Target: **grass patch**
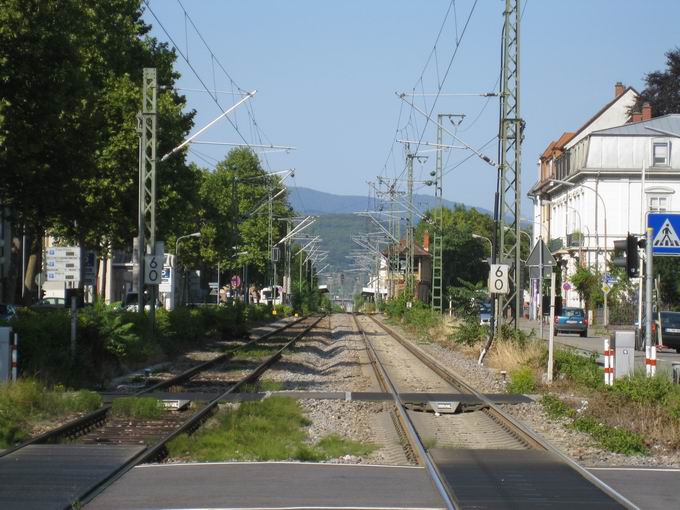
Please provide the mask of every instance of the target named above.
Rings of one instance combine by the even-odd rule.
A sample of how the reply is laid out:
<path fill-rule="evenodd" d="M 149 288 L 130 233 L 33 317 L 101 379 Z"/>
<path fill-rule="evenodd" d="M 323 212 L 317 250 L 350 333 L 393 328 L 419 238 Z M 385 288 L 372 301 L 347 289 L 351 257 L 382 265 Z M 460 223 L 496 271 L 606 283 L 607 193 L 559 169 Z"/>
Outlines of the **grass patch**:
<path fill-rule="evenodd" d="M 35 380 L 27 379 L 11 384 L 0 385 L 0 448 L 4 448 L 27 439 L 33 426 L 39 423 L 64 417 L 71 413 L 92 411 L 101 406 L 101 397 L 96 393 L 84 390 L 78 391 L 68 391 L 63 386 L 58 386 L 52 389 L 47 389 Z"/>
<path fill-rule="evenodd" d="M 544 394 L 541 400 L 544 409 L 550 418 L 557 419 L 567 417 L 572 417 L 575 413 L 574 409 L 569 406 L 558 398 L 549 394 Z"/>
<path fill-rule="evenodd" d="M 515 369 L 511 373 L 511 379 L 507 386 L 507 391 L 510 393 L 516 393 L 523 394 L 535 392 L 537 386 L 533 369 L 527 366 L 526 366 Z"/>
<path fill-rule="evenodd" d="M 580 416 L 575 419 L 571 425 L 572 428 L 589 434 L 603 447 L 613 452 L 631 455 L 647 455 L 649 452 L 641 435 L 629 430 L 622 428 L 610 426 L 597 420 L 591 416 Z"/>
<path fill-rule="evenodd" d="M 284 397 L 273 397 L 257 402 L 243 402 L 235 409 L 222 413 L 209 422 L 202 430 L 191 436 L 184 434 L 172 441 L 168 446 L 171 457 L 201 461 L 215 461 L 238 460 L 247 461 L 286 460 L 317 461 L 349 454 L 353 455 L 370 453 L 375 446 L 358 443 L 336 436 L 329 436 L 320 440 L 315 446 L 305 442 L 307 435 L 305 429 L 311 423 L 303 414 L 297 400 Z"/>
<path fill-rule="evenodd" d="M 160 401 L 151 397 L 121 397 L 114 400 L 112 404 L 112 413 L 114 416 L 138 419 L 156 419 L 161 417 L 165 411 Z"/>
<path fill-rule="evenodd" d="M 553 395 L 544 394 L 541 402 L 549 418 L 556 419 L 568 418 L 572 420 L 568 427 L 588 434 L 601 446 L 610 451 L 630 455 L 647 455 L 649 451 L 642 435 L 627 428 L 609 425 L 591 415 L 579 415 L 572 407 Z"/>
<path fill-rule="evenodd" d="M 279 350 L 281 349 L 282 345 L 269 345 L 257 343 L 235 349 L 234 356 L 236 359 L 255 360 L 262 360 L 270 357 Z"/>
<path fill-rule="evenodd" d="M 335 458 L 346 455 L 361 456 L 365 456 L 370 454 L 378 448 L 373 443 L 363 443 L 342 437 L 336 434 L 331 434 L 320 439 L 316 444 L 316 449 L 323 454 L 324 458 Z"/>
<path fill-rule="evenodd" d="M 538 369 L 545 367 L 541 363 L 546 351 L 545 345 L 538 341 L 534 340 L 528 340 L 524 343 L 520 343 L 513 341 L 499 339 L 494 342 L 485 362 L 488 366 L 512 373 L 523 367 L 530 367 Z"/>
<path fill-rule="evenodd" d="M 281 391 L 285 389 L 284 383 L 279 381 L 265 380 L 261 380 L 254 383 L 248 383 L 242 386 L 240 390 L 241 393 L 254 393 L 272 391 Z"/>

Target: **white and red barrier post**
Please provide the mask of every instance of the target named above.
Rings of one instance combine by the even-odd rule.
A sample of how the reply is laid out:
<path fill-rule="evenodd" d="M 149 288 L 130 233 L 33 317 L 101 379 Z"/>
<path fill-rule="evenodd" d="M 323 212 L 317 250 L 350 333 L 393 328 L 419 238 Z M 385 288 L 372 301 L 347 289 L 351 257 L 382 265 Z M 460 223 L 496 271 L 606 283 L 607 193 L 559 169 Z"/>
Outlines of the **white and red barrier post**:
<path fill-rule="evenodd" d="M 609 338 L 604 338 L 604 347 L 603 351 L 604 361 L 604 379 L 605 385 L 613 386 L 614 380 L 614 351 L 611 347 L 611 343 Z"/>
<path fill-rule="evenodd" d="M 14 333 L 13 338 L 11 356 L 11 372 L 12 382 L 17 382 L 18 360 L 18 347 L 19 335 L 16 333 Z"/>

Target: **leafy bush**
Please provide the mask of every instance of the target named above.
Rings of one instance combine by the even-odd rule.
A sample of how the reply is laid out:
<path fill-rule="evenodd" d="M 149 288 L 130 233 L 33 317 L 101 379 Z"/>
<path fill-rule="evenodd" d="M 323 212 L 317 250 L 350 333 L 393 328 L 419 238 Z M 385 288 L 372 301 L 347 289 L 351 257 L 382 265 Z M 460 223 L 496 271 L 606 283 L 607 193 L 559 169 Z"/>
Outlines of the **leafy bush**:
<path fill-rule="evenodd" d="M 569 379 L 578 384 L 582 384 L 588 388 L 593 389 L 601 388 L 604 385 L 603 380 L 603 374 L 596 362 L 598 356 L 594 354 L 588 357 L 580 355 L 570 350 L 562 349 L 556 349 L 554 355 L 554 370 L 557 375 L 561 375 Z M 547 363 L 547 354 L 544 363 Z"/>
<path fill-rule="evenodd" d="M 647 377 L 643 372 L 637 372 L 631 377 L 617 379 L 614 385 L 608 388 L 612 394 L 622 399 L 639 403 L 663 403 L 671 393 L 677 392 L 678 390 L 665 374 L 658 374 L 654 377 Z"/>
<path fill-rule="evenodd" d="M 475 317 L 468 316 L 465 322 L 460 325 L 457 330 L 453 333 L 452 337 L 455 342 L 469 346 L 473 346 L 487 338 L 489 334 L 489 330 L 488 326 L 481 325 Z"/>
<path fill-rule="evenodd" d="M 104 384 L 109 378 L 120 372 L 122 363 L 143 361 L 160 351 L 171 357 L 189 348 L 195 347 L 209 339 L 227 339 L 246 335 L 248 322 L 260 322 L 271 319 L 270 309 L 264 305 L 247 306 L 239 302 L 226 306 L 211 305 L 193 308 L 179 307 L 172 311 L 156 310 L 156 326 L 152 329 L 147 315 L 122 310 L 118 307 L 96 302 L 93 306 L 84 308 L 78 312 L 78 327 L 75 359 L 70 355 L 70 311 L 65 309 L 47 312 L 22 309 L 13 323 L 13 328 L 19 335 L 19 360 L 21 372 L 26 375 L 40 377 L 41 380 L 65 384 L 72 387 L 78 387 Z M 292 310 L 288 307 L 281 307 L 281 314 L 289 314 Z"/>
<path fill-rule="evenodd" d="M 536 388 L 535 376 L 532 369 L 528 367 L 521 367 L 511 373 L 511 380 L 507 387 L 507 391 L 510 393 L 518 393 L 522 394 L 535 392 Z"/>

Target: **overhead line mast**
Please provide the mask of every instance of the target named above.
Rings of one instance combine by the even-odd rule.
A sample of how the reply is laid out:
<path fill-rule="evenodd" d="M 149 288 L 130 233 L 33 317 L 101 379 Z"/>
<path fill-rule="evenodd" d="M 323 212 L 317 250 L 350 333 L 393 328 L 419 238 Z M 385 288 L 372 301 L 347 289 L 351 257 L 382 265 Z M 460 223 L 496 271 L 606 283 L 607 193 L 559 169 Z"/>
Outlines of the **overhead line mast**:
<path fill-rule="evenodd" d="M 494 263 L 510 264 L 509 283 L 510 291 L 508 295 L 499 294 L 497 298 L 497 315 L 499 323 L 510 323 L 517 329 L 522 305 L 521 272 L 520 258 L 521 234 L 520 208 L 521 202 L 521 147 L 523 135 L 524 123 L 520 113 L 520 0 L 506 0 L 504 15 L 502 72 L 501 113 L 499 129 L 499 145 L 500 159 L 495 213 L 496 243 L 493 256 Z"/>

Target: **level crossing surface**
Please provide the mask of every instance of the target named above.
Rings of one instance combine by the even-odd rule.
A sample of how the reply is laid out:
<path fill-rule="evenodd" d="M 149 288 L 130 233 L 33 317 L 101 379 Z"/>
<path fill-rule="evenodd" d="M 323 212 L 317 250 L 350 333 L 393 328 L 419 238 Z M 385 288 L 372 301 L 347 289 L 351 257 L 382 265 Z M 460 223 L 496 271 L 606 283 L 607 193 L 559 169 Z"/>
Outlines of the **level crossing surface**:
<path fill-rule="evenodd" d="M 444 504 L 435 490 L 424 468 L 404 466 L 385 466 L 279 462 L 249 463 L 230 463 L 151 464 L 135 467 L 87 505 L 86 510 L 117 510 L 121 508 L 143 510 L 162 509 L 229 508 L 249 509 L 302 508 L 436 509 L 444 508 Z"/>
<path fill-rule="evenodd" d="M 55 445 L 30 445 L 0 458 L 0 509 L 5 510 L 41 510 L 62 509 L 75 502 L 78 496 L 112 473 L 127 461 L 146 448 L 142 446 L 126 446 L 67 444 Z"/>

